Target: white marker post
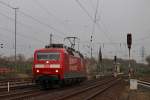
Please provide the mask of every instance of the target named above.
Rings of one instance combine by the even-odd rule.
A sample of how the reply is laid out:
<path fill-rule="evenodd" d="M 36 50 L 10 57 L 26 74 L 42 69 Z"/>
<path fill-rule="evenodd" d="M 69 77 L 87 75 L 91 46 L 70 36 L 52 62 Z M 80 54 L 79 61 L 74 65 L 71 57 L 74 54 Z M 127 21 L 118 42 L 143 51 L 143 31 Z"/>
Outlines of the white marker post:
<path fill-rule="evenodd" d="M 137 81 L 136 79 L 130 79 L 130 90 L 137 90 L 138 88 L 137 84 L 138 86 Z"/>
<path fill-rule="evenodd" d="M 8 93 L 10 90 L 10 85 L 8 81 Z"/>

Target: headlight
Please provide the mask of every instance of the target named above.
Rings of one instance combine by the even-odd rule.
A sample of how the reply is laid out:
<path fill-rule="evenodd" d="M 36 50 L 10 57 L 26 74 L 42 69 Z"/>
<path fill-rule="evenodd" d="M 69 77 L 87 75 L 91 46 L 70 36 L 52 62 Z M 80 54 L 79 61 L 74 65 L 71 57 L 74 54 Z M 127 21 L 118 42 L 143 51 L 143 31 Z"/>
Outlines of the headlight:
<path fill-rule="evenodd" d="M 44 68 L 44 65 L 42 64 L 35 64 L 35 68 Z"/>
<path fill-rule="evenodd" d="M 50 68 L 60 68 L 60 64 L 52 64 L 51 63 Z"/>

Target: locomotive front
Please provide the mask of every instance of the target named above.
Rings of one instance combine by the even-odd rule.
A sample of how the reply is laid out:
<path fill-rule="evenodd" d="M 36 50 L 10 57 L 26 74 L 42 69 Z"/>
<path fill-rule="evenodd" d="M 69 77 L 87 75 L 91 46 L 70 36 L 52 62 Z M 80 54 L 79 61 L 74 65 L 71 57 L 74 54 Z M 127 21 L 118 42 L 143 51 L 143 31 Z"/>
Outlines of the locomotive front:
<path fill-rule="evenodd" d="M 34 54 L 34 62 L 32 70 L 33 70 L 33 74 L 35 82 L 41 86 L 48 87 L 50 86 L 44 86 L 46 85 L 50 85 L 55 82 L 56 83 L 63 78 L 63 66 L 62 68 L 63 60 L 62 62 L 63 54 L 62 52 L 64 51 L 62 49 L 58 49 L 44 48 L 45 49 L 36 50 Z"/>

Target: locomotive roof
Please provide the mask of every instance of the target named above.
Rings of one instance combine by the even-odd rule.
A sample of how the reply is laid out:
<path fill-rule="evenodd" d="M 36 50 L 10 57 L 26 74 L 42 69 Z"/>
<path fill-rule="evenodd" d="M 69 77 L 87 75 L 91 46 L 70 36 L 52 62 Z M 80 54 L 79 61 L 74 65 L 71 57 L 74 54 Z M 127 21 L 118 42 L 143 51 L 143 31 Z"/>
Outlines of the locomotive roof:
<path fill-rule="evenodd" d="M 36 50 L 36 51 L 47 50 L 53 50 L 51 49 L 58 50 L 66 50 L 69 54 L 74 56 L 77 55 L 79 55 L 82 59 L 83 57 L 83 55 L 78 51 L 77 51 L 74 49 L 70 47 L 68 47 L 62 44 L 52 44 L 50 45 L 46 45 L 45 48 Z"/>
<path fill-rule="evenodd" d="M 45 48 L 62 48 L 72 51 L 76 52 L 74 51 L 76 50 L 70 47 L 68 47 L 63 44 L 49 44 L 51 45 L 46 45 Z"/>

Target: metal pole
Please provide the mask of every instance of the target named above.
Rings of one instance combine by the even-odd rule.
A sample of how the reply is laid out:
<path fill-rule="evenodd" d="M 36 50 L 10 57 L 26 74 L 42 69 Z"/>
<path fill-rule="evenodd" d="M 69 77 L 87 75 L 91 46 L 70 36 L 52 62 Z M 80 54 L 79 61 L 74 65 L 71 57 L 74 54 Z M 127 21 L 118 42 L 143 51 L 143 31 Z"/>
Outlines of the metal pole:
<path fill-rule="evenodd" d="M 130 54 L 130 47 L 129 49 L 129 77 L 131 77 L 131 67 Z"/>
<path fill-rule="evenodd" d="M 92 43 L 93 39 L 92 41 L 93 37 L 91 34 L 91 59 L 92 57 L 92 51 L 93 53 L 92 48 Z"/>
<path fill-rule="evenodd" d="M 18 8 L 13 8 L 15 11 L 15 68 L 16 66 L 16 55 L 17 53 L 16 48 L 17 38 L 16 40 L 17 30 L 17 12 Z"/>
<path fill-rule="evenodd" d="M 91 46 L 91 59 L 92 57 L 92 44 Z"/>
<path fill-rule="evenodd" d="M 79 38 L 78 45 L 78 50 L 79 52 L 80 44 L 80 40 Z"/>
<path fill-rule="evenodd" d="M 16 26 L 17 22 L 16 24 L 17 19 L 17 15 L 16 17 L 17 11 L 16 10 L 18 9 L 14 8 L 15 10 L 15 65 L 16 63 L 16 30 L 17 26 L 16 28 L 17 24 Z"/>
<path fill-rule="evenodd" d="M 130 57 L 130 53 L 132 42 L 132 35 L 133 34 L 129 33 L 127 35 L 127 43 L 129 51 L 129 76 L 130 78 L 133 70 L 133 68 L 131 71 L 131 64 Z"/>
<path fill-rule="evenodd" d="M 129 70 L 131 66 L 130 59 L 130 48 L 129 50 Z"/>
<path fill-rule="evenodd" d="M 51 33 L 50 35 L 50 46 L 52 43 L 52 39 L 53 35 Z"/>

